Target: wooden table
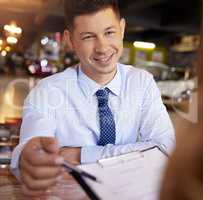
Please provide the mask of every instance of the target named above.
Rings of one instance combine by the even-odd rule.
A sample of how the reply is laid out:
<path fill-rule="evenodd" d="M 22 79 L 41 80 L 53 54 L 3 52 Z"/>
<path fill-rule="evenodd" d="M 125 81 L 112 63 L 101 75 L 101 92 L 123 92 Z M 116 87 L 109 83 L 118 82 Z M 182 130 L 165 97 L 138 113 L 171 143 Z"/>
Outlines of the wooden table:
<path fill-rule="evenodd" d="M 54 200 L 88 200 L 88 198 L 84 192 L 80 187 L 73 179 L 65 180 L 65 179 L 60 182 L 59 185 L 56 186 L 51 189 L 51 193 L 45 196 L 37 198 L 34 198 L 26 197 L 22 194 L 21 189 L 21 185 L 11 173 L 8 167 L 4 168 L 5 169 L 0 168 L 0 199 L 3 200 Z"/>

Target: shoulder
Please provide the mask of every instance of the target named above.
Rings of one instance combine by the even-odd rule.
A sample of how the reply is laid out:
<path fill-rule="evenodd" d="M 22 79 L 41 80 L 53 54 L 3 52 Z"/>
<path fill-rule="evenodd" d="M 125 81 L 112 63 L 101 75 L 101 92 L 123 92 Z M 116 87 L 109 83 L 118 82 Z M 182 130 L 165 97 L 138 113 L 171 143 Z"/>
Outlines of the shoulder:
<path fill-rule="evenodd" d="M 121 64 L 119 62 L 118 66 L 123 80 L 124 80 L 129 83 L 130 82 L 138 84 L 146 85 L 153 80 L 153 75 L 145 70 L 138 68 L 135 67 L 131 65 L 127 65 Z"/>
<path fill-rule="evenodd" d="M 58 87 L 56 88 L 64 87 L 65 83 L 66 85 L 68 81 L 76 81 L 77 77 L 77 67 L 75 66 L 71 67 L 70 67 L 63 71 L 50 76 L 45 78 L 41 79 L 36 86 L 37 87 L 43 88 L 52 87 Z"/>
<path fill-rule="evenodd" d="M 75 66 L 71 67 L 70 67 L 63 71 L 50 76 L 45 78 L 40 81 L 40 83 L 47 83 L 51 84 L 51 83 L 53 84 L 59 81 L 59 82 L 70 79 L 76 79 L 77 77 L 77 67 Z"/>
<path fill-rule="evenodd" d="M 77 82 L 77 68 L 75 67 L 71 67 L 61 72 L 57 73 L 48 77 L 42 79 L 32 88 L 27 97 L 28 98 L 35 98 L 36 96 L 39 98 L 40 98 L 44 96 L 52 96 L 53 98 L 56 97 L 57 99 L 56 95 L 62 94 L 67 89 L 68 85 L 72 85 Z"/>
<path fill-rule="evenodd" d="M 72 82 L 76 82 L 77 76 L 77 69 L 71 67 L 62 72 L 53 75 L 42 79 L 37 83 L 35 87 L 31 89 L 25 100 L 25 104 L 28 105 L 32 104 L 33 105 L 37 105 L 41 108 L 38 109 L 42 109 L 42 107 L 46 107 L 51 104 L 55 105 L 59 105 L 59 101 L 64 99 L 61 98 L 64 98 L 64 94 L 67 88 L 67 84 L 70 84 L 70 80 L 72 84 Z"/>

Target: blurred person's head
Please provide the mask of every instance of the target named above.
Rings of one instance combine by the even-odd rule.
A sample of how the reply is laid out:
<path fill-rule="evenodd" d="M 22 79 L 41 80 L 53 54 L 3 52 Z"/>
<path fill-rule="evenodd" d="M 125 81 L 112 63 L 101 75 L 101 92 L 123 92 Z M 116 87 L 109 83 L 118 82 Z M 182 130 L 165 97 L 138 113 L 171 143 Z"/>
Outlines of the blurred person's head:
<path fill-rule="evenodd" d="M 160 198 L 160 200 L 203 200 L 203 137 L 202 131 L 203 129 L 203 124 L 195 124 L 184 121 L 180 121 L 181 131 L 177 137 L 177 146 L 175 151 L 169 161 L 164 177 Z M 201 106 L 200 111 L 203 112 L 203 106 Z"/>
<path fill-rule="evenodd" d="M 67 22 L 67 28 L 64 33 L 65 38 L 71 50 L 73 50 L 77 55 L 80 61 L 82 71 L 87 75 L 98 83 L 105 84 L 113 78 L 116 72 L 116 65 L 122 53 L 123 47 L 123 41 L 125 25 L 125 20 L 122 18 L 120 18 L 120 14 L 116 0 L 84 0 L 78 1 L 74 0 L 65 1 L 65 11 Z"/>
<path fill-rule="evenodd" d="M 179 126 L 176 133 L 177 137 L 177 145 L 175 150 L 172 156 L 169 161 L 165 174 L 162 187 L 160 196 L 160 200 L 203 200 L 203 132 L 202 134 L 203 128 L 203 56 L 202 58 L 203 50 L 203 31 L 201 34 L 201 42 L 200 47 L 198 53 L 197 65 L 198 85 L 198 103 L 198 119 L 198 123 L 192 123 L 186 120 L 180 119 L 178 124 Z"/>

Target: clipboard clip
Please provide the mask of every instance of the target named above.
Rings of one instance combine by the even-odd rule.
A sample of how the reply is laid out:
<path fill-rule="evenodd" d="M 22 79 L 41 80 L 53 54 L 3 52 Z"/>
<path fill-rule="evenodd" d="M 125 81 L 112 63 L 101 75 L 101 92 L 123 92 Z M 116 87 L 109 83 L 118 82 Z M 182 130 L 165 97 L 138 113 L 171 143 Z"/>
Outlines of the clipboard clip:
<path fill-rule="evenodd" d="M 164 148 L 158 145 L 155 145 L 142 150 L 132 152 L 120 155 L 113 157 L 108 158 L 99 160 L 98 163 L 102 168 L 107 167 L 113 167 L 120 164 L 124 164 L 129 162 L 135 160 L 139 159 L 144 158 L 144 152 L 148 151 L 152 149 L 156 148 L 162 152 L 166 157 L 169 157 L 168 153 L 164 150 Z"/>

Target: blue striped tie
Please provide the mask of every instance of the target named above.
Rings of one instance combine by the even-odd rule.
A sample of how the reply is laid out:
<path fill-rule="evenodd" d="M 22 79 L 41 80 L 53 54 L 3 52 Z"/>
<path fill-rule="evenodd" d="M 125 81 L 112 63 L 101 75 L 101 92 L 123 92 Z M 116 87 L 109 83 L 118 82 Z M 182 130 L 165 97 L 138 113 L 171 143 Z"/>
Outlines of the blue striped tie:
<path fill-rule="evenodd" d="M 100 122 L 100 138 L 98 142 L 98 145 L 102 145 L 103 146 L 107 144 L 115 144 L 116 136 L 115 123 L 112 112 L 111 111 L 108 105 L 108 98 L 110 90 L 107 88 L 103 89 L 101 89 L 96 92 L 96 94 L 98 101 L 99 120 Z"/>

